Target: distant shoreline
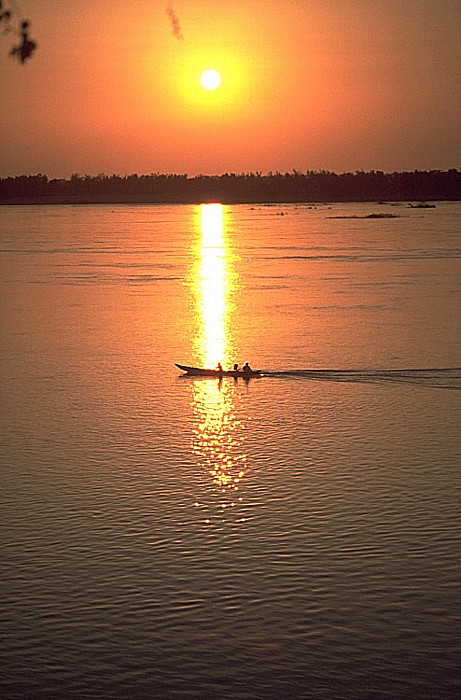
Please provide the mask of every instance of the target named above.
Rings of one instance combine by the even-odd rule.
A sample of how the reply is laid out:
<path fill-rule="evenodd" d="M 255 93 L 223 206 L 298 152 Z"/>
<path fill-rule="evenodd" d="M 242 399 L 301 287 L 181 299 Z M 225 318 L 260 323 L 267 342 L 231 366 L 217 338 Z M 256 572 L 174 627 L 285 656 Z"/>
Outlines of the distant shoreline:
<path fill-rule="evenodd" d="M 160 205 L 196 205 L 214 203 L 229 205 L 247 204 L 252 205 L 296 205 L 317 206 L 321 207 L 330 204 L 351 204 L 355 203 L 407 205 L 414 208 L 425 208 L 422 204 L 429 203 L 434 204 L 438 202 L 455 202 L 460 201 L 461 197 L 455 198 L 425 197 L 424 199 L 410 198 L 380 200 L 373 198 L 363 198 L 316 200 L 279 198 L 268 199 L 212 197 L 206 198 L 157 198 L 146 196 L 119 197 L 101 196 L 76 196 L 62 197 L 21 197 L 5 199 L 0 199 L 0 206 L 25 206 L 29 205 L 44 206 L 75 205 L 141 205 L 145 204 Z"/>
<path fill-rule="evenodd" d="M 262 174 L 257 172 L 240 174 L 228 173 L 217 176 L 200 175 L 192 177 L 174 174 L 126 175 L 108 175 L 102 174 L 95 176 L 74 174 L 70 179 L 51 179 L 42 174 L 0 178 L 0 205 L 127 204 L 198 204 L 206 202 L 216 202 L 227 204 L 302 204 L 362 202 L 420 202 L 457 201 L 461 199 L 461 172 L 455 169 L 445 171 L 422 171 L 387 173 L 379 171 L 347 173 L 338 174 L 326 171 L 316 171 Z"/>

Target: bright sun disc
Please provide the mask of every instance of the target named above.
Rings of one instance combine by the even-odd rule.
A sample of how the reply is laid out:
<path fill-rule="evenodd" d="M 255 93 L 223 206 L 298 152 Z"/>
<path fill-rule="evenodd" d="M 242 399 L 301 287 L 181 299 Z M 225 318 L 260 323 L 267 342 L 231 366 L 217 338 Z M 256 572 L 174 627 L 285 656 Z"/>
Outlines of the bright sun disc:
<path fill-rule="evenodd" d="M 221 82 L 221 76 L 216 70 L 212 69 L 208 69 L 201 74 L 200 80 L 201 84 L 205 89 L 209 90 L 213 90 L 217 88 Z"/>

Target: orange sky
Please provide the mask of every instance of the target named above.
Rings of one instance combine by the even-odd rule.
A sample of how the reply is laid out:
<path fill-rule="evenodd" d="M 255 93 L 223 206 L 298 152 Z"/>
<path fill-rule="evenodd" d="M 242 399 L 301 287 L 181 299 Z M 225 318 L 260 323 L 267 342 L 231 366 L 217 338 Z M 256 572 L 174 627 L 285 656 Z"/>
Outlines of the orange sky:
<path fill-rule="evenodd" d="M 18 0 L 23 14 L 32 22 L 31 35 L 40 44 L 36 55 L 22 67 L 7 55 L 14 39 L 0 36 L 1 85 L 0 89 L 1 131 L 0 176 L 40 173 L 53 177 L 68 177 L 74 172 L 81 174 L 153 172 L 219 174 L 225 172 L 328 169 L 340 172 L 360 169 L 397 170 L 461 168 L 461 0 L 175 0 L 171 2 L 150 0 Z M 216 91 L 205 91 L 199 84 L 200 71 L 213 67 L 221 72 L 222 84 Z M 173 36 L 168 4 L 177 16 L 182 39 Z"/>

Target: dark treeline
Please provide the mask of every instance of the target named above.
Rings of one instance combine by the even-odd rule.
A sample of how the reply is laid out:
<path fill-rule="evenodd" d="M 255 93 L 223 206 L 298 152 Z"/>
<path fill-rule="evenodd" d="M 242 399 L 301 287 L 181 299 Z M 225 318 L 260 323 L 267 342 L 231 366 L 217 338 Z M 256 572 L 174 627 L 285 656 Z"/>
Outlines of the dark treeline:
<path fill-rule="evenodd" d="M 258 172 L 241 174 L 229 173 L 218 176 L 193 176 L 172 174 L 128 175 L 123 176 L 100 174 L 96 176 L 73 174 L 70 179 L 50 179 L 44 174 L 0 178 L 0 203 L 56 203 L 60 202 L 85 203 L 117 203 L 140 202 L 167 203 L 191 203 L 207 201 L 219 201 L 225 203 L 359 201 L 402 200 L 459 200 L 461 196 L 461 172 L 455 169 L 444 170 L 385 173 L 378 171 L 337 174 L 329 171 L 316 171 L 262 174 Z"/>

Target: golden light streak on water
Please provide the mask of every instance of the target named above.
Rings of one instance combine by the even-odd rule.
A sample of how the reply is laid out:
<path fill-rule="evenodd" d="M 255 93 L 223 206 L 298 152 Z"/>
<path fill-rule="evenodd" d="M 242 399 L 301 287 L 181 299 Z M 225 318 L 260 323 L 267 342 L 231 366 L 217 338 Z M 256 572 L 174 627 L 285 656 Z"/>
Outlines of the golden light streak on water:
<path fill-rule="evenodd" d="M 230 300 L 232 289 L 231 255 L 228 248 L 225 234 L 226 216 L 225 206 L 218 204 L 202 204 L 198 210 L 200 233 L 200 242 L 197 248 L 197 266 L 194 272 L 194 288 L 200 322 L 200 328 L 196 342 L 196 351 L 204 366 L 215 367 L 218 362 L 229 363 L 229 317 L 231 310 Z"/>
<path fill-rule="evenodd" d="M 231 378 L 218 383 L 217 379 L 199 380 L 193 383 L 193 407 L 196 420 L 192 447 L 201 465 L 211 479 L 211 491 L 204 489 L 195 505 L 203 509 L 206 522 L 216 514 L 221 518 L 227 509 L 235 509 L 243 500 L 239 490 L 239 485 L 246 472 L 246 456 L 242 450 L 242 425 L 236 415 L 234 402 L 236 386 Z M 232 365 L 231 353 L 233 345 L 230 332 L 230 319 L 232 312 L 232 298 L 235 288 L 234 258 L 226 240 L 226 208 L 220 204 L 203 204 L 197 210 L 197 230 L 199 241 L 195 248 L 196 262 L 193 272 L 192 286 L 196 300 L 199 325 L 194 344 L 195 350 L 201 364 L 208 367 L 216 367 L 219 361 L 225 367 Z"/>
<path fill-rule="evenodd" d="M 240 492 L 240 484 L 247 470 L 246 455 L 242 449 L 242 424 L 236 415 L 234 403 L 235 389 L 232 380 L 220 383 L 216 380 L 199 380 L 194 381 L 193 396 L 193 405 L 196 422 L 192 445 L 193 451 L 199 457 L 199 462 L 211 479 L 211 489 L 205 488 L 195 505 L 202 508 L 207 519 L 217 515 L 221 517 L 225 509 L 234 508 L 242 503 L 243 498 Z"/>

